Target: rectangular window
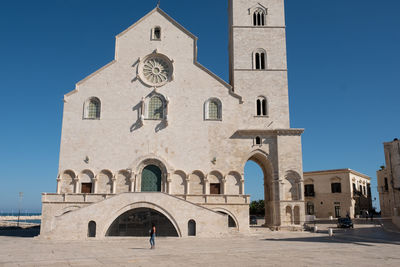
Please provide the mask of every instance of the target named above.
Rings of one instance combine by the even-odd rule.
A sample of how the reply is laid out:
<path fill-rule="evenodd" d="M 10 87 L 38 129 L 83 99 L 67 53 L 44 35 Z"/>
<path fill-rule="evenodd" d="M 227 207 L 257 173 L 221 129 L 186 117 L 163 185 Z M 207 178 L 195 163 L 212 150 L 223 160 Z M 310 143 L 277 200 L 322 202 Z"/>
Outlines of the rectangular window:
<path fill-rule="evenodd" d="M 341 193 L 341 183 L 331 183 L 331 192 L 334 193 Z"/>
<path fill-rule="evenodd" d="M 82 183 L 81 186 L 81 193 L 92 193 L 92 183 Z"/>
<path fill-rule="evenodd" d="M 210 186 L 210 194 L 215 195 L 221 194 L 220 193 L 220 184 L 218 183 L 211 183 Z"/>
<path fill-rule="evenodd" d="M 385 184 L 384 185 L 385 191 L 388 191 L 388 180 L 385 176 L 384 181 Z"/>
<path fill-rule="evenodd" d="M 312 184 L 309 184 L 305 185 L 305 196 L 308 197 L 313 197 L 315 196 L 314 185 Z"/>

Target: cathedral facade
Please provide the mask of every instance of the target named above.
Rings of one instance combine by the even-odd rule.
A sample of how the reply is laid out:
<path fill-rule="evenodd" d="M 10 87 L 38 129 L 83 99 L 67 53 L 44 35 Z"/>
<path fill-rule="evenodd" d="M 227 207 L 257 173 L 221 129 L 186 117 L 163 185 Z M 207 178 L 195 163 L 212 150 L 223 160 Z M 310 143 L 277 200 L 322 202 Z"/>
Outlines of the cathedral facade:
<path fill-rule="evenodd" d="M 115 59 L 77 84 L 75 90 L 65 95 L 63 117 L 57 192 L 42 194 L 42 216 L 41 237 L 80 239 L 90 237 L 102 238 L 108 236 L 144 236 L 153 224 L 157 224 L 159 235 L 176 236 L 214 236 L 232 231 L 247 232 L 249 228 L 249 211 L 250 197 L 244 189 L 244 167 L 247 161 L 255 161 L 263 169 L 265 200 L 265 225 L 274 229 L 300 227 L 305 218 L 301 141 L 303 129 L 290 129 L 284 9 L 284 0 L 229 0 L 229 27 L 230 83 L 226 82 L 208 70 L 197 61 L 197 38 L 158 7 L 116 37 Z"/>

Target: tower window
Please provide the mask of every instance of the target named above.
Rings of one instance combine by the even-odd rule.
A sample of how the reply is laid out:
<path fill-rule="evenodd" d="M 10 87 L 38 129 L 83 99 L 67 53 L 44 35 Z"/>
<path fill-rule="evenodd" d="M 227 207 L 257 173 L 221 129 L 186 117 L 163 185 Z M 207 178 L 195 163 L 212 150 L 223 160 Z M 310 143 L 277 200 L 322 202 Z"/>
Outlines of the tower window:
<path fill-rule="evenodd" d="M 262 49 L 258 49 L 253 55 L 253 69 L 260 70 L 265 70 L 266 68 L 266 52 Z"/>
<path fill-rule="evenodd" d="M 157 26 L 153 28 L 152 33 L 152 40 L 161 40 L 161 27 Z"/>
<path fill-rule="evenodd" d="M 100 119 L 100 115 L 101 103 L 99 99 L 95 97 L 92 97 L 85 101 L 84 108 L 84 119 Z"/>
<path fill-rule="evenodd" d="M 256 103 L 256 112 L 257 116 L 267 116 L 267 101 L 265 97 L 260 96 L 260 97 L 257 98 Z"/>
<path fill-rule="evenodd" d="M 264 26 L 265 24 L 265 11 L 259 8 L 255 10 L 253 14 L 253 25 L 256 26 Z"/>

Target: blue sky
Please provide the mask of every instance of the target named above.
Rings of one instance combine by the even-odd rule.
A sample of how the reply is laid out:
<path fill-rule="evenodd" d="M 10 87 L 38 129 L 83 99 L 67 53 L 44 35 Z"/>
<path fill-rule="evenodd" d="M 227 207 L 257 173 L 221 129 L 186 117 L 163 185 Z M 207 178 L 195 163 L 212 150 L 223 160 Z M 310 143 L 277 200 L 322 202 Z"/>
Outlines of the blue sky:
<path fill-rule="evenodd" d="M 400 0 L 383 0 L 378 2 L 370 0 L 286 0 L 286 13 L 291 121 L 292 127 L 306 129 L 303 138 L 303 162 L 305 171 L 326 169 L 351 168 L 373 177 L 373 190 L 376 191 L 376 171 L 384 162 L 382 142 L 391 140 L 399 135 L 400 90 L 398 81 L 400 56 L 400 18 L 397 13 L 400 8 Z M 77 82 L 112 60 L 114 55 L 114 37 L 154 8 L 157 1 L 115 0 L 111 1 L 87 0 L 59 0 L 15 1 L 3 1 L 0 10 L 1 57 L 0 72 L 0 112 L 2 121 L 0 144 L 0 212 L 18 208 L 18 192 L 24 192 L 23 209 L 34 211 L 40 210 L 41 192 L 55 192 L 56 185 L 63 102 L 63 95 L 72 90 Z M 227 0 L 210 1 L 161 0 L 161 8 L 199 38 L 198 61 L 224 79 L 228 81 L 228 50 Z M 246 182 L 246 191 L 253 195 L 252 199 L 263 198 L 260 191 L 261 179 L 250 182 Z M 245 169 L 248 176 L 257 177 L 257 168 L 250 165 Z"/>

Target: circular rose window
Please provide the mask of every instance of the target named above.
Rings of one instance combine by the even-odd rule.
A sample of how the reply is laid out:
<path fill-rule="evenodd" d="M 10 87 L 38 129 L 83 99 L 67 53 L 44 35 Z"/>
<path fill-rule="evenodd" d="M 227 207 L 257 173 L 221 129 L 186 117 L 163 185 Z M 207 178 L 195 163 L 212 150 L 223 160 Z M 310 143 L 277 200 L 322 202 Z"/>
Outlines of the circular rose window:
<path fill-rule="evenodd" d="M 141 63 L 139 67 L 139 74 L 142 81 L 148 85 L 158 87 L 163 85 L 170 81 L 172 76 L 172 70 L 173 68 L 172 63 L 166 56 L 159 54 L 153 54 L 146 57 Z"/>

